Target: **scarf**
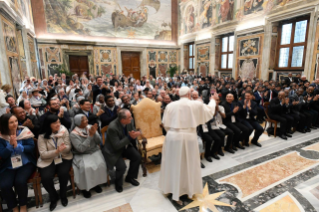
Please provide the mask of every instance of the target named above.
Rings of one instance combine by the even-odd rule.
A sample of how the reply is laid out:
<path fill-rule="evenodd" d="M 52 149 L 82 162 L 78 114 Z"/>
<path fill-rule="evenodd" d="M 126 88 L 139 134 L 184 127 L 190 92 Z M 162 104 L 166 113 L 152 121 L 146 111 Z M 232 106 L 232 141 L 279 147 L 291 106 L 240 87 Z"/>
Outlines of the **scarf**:
<path fill-rule="evenodd" d="M 17 142 L 19 140 L 23 140 L 31 138 L 34 138 L 34 134 L 30 131 L 28 127 L 21 126 L 17 126 L 19 127 L 17 128 L 22 130 L 18 136 L 16 138 Z M 1 138 L 9 142 L 10 142 L 10 135 L 2 135 L 0 132 L 0 138 Z"/>
<path fill-rule="evenodd" d="M 68 130 L 62 125 L 61 124 L 59 131 L 55 134 L 53 133 L 49 136 L 52 138 L 57 138 L 55 139 L 63 137 L 64 133 Z"/>
<path fill-rule="evenodd" d="M 74 127 L 76 128 L 72 131 L 73 133 L 85 138 L 87 138 L 89 135 L 89 130 L 91 127 L 91 125 L 86 126 L 88 127 L 82 129 L 78 127 Z M 83 133 L 86 132 L 86 135 Z"/>

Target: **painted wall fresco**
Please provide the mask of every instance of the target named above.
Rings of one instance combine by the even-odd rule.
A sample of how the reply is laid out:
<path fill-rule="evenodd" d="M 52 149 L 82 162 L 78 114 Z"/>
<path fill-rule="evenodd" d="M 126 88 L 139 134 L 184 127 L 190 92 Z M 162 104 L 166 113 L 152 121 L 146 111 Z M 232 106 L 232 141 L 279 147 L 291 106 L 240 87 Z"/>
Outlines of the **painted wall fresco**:
<path fill-rule="evenodd" d="M 251 79 L 254 77 L 258 77 L 260 76 L 260 72 L 262 55 L 262 50 L 263 46 L 262 46 L 264 34 L 255 34 L 257 35 L 253 35 L 245 36 L 237 38 L 237 58 L 236 56 L 237 63 L 235 64 L 236 76 L 236 77 L 239 76 L 244 79 L 250 78 Z"/>
<path fill-rule="evenodd" d="M 209 72 L 209 68 L 210 68 L 209 64 L 210 56 L 210 43 L 206 43 L 208 44 L 204 44 L 196 45 L 196 61 L 197 73 L 203 75 L 201 76 L 206 76 Z"/>
<path fill-rule="evenodd" d="M 25 51 L 23 43 L 22 30 L 17 30 L 16 34 L 17 34 L 18 47 L 20 59 L 21 71 L 21 78 L 23 79 L 27 76 L 28 76 L 26 61 Z"/>
<path fill-rule="evenodd" d="M 180 21 L 180 25 L 179 35 L 183 35 L 200 31 L 206 28 L 218 25 L 226 22 L 235 21 L 240 21 L 251 16 L 248 15 L 265 15 L 269 13 L 274 7 L 279 6 L 283 6 L 294 0 L 180 0 L 179 7 Z"/>
<path fill-rule="evenodd" d="M 32 37 L 28 36 L 28 42 L 30 54 L 31 62 L 31 69 L 32 67 L 31 73 L 32 73 L 34 77 L 39 78 L 40 78 L 39 71 L 37 63 L 37 60 L 35 50 L 35 46 L 34 39 Z"/>
<path fill-rule="evenodd" d="M 24 25 L 28 27 L 33 32 L 34 32 L 33 17 L 32 13 L 32 9 L 30 0 L 4 0 L 7 1 L 10 6 L 19 18 L 23 21 Z"/>
<path fill-rule="evenodd" d="M 48 33 L 70 34 L 108 37 L 127 38 L 152 39 L 159 40 L 172 40 L 171 25 L 172 21 L 171 8 L 171 0 L 84 0 L 65 0 L 61 1 L 47 0 L 43 0 L 45 12 L 47 28 Z"/>
<path fill-rule="evenodd" d="M 152 75 L 154 78 L 159 76 L 161 75 L 165 76 L 169 68 L 179 66 L 180 62 L 180 50 L 159 49 L 151 49 L 147 50 L 147 62 L 148 76 Z"/>

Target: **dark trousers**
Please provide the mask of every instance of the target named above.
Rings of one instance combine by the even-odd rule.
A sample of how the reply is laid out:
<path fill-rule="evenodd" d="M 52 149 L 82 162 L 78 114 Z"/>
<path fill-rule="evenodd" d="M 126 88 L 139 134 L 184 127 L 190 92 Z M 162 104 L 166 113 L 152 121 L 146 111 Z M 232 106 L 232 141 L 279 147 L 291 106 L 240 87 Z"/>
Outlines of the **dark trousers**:
<path fill-rule="evenodd" d="M 305 125 L 307 129 L 310 129 L 312 122 L 313 118 L 311 114 L 311 113 L 308 112 L 304 110 L 303 111 L 299 111 L 301 112 L 299 113 L 301 117 L 301 119 L 305 119 Z M 302 118 L 303 117 L 305 118 Z"/>
<path fill-rule="evenodd" d="M 141 156 L 137 149 L 132 146 L 129 145 L 123 152 L 122 155 L 123 156 L 119 158 L 115 165 L 116 169 L 116 179 L 115 181 L 116 185 L 121 186 L 123 185 L 123 177 L 127 167 L 122 157 L 126 158 L 130 160 L 130 165 L 126 179 L 137 179 L 138 177 L 139 166 L 141 163 Z"/>
<path fill-rule="evenodd" d="M 222 141 L 219 136 L 216 135 L 210 127 L 210 124 L 208 124 L 208 132 L 203 132 L 203 130 L 202 126 L 199 126 L 199 133 L 203 141 L 205 141 L 205 157 L 211 156 L 212 155 L 217 152 L 220 148 L 222 143 Z"/>
<path fill-rule="evenodd" d="M 233 143 L 235 146 L 239 146 L 239 141 L 245 142 L 243 141 L 249 142 L 249 135 L 252 133 L 249 133 L 249 129 L 246 126 L 239 122 L 232 123 L 228 122 L 230 123 L 226 123 L 225 125 L 234 132 L 234 136 Z"/>
<path fill-rule="evenodd" d="M 293 122 L 293 118 L 290 119 L 289 116 L 287 120 L 287 116 L 282 116 L 285 114 L 280 115 L 274 114 L 269 113 L 271 114 L 268 114 L 270 118 L 279 122 L 280 122 L 280 133 L 281 135 L 285 135 L 286 132 L 290 130 L 291 130 L 292 122 Z"/>
<path fill-rule="evenodd" d="M 211 153 L 215 153 L 221 149 L 224 145 L 225 137 L 225 133 L 221 130 L 214 130 L 210 129 L 209 131 L 210 135 L 216 144 L 216 146 L 214 143 Z"/>
<path fill-rule="evenodd" d="M 259 107 L 261 106 L 257 107 L 257 120 L 263 120 L 264 116 L 265 118 L 265 113 L 263 107 Z"/>
<path fill-rule="evenodd" d="M 312 115 L 313 119 L 312 117 L 312 126 L 315 126 L 317 123 L 319 119 L 318 118 L 318 113 L 319 115 L 318 111 L 312 109 L 307 111 Z"/>
<path fill-rule="evenodd" d="M 227 128 L 225 129 L 221 129 L 222 132 L 226 135 L 227 135 L 227 141 L 225 149 L 226 148 L 231 148 L 232 144 L 233 144 L 234 134 L 234 133 L 231 129 Z M 224 146 L 224 142 L 223 141 L 222 146 Z"/>
<path fill-rule="evenodd" d="M 253 143 L 257 143 L 259 138 L 263 132 L 264 130 L 257 121 L 250 119 L 245 119 L 247 120 L 243 120 L 242 123 L 248 128 L 250 133 L 252 133 L 253 129 L 254 131 L 255 129 L 254 136 L 251 142 Z"/>
<path fill-rule="evenodd" d="M 19 202 L 19 206 L 23 206 L 27 205 L 28 188 L 27 183 L 28 178 L 32 175 L 36 168 L 32 163 L 28 163 L 28 164 L 22 166 L 22 167 L 15 169 L 7 169 L 3 172 L 0 175 L 0 187 L 2 194 L 3 199 L 6 201 L 9 210 L 11 210 L 17 206 Z M 13 185 L 18 195 L 18 201 L 17 201 L 15 192 L 13 190 Z"/>
<path fill-rule="evenodd" d="M 57 165 L 54 164 L 54 160 L 49 166 L 40 169 L 41 179 L 43 186 L 49 194 L 51 203 L 52 202 L 56 202 L 58 199 L 58 194 L 54 186 L 54 182 L 53 180 L 56 173 L 59 179 L 60 189 L 60 197 L 62 198 L 66 198 L 67 186 L 69 178 L 69 172 L 72 165 L 72 160 L 64 160 L 64 158 L 62 163 Z"/>

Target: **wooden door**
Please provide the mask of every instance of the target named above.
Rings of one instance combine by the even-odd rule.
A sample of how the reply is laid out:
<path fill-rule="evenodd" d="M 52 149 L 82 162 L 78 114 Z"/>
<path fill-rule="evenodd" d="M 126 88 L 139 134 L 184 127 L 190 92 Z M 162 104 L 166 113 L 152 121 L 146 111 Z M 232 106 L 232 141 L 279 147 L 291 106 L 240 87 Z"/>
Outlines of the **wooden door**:
<path fill-rule="evenodd" d="M 87 56 L 76 56 L 70 55 L 69 57 L 70 67 L 70 71 L 75 74 L 77 74 L 80 78 L 84 72 L 85 72 L 89 73 L 88 58 Z"/>
<path fill-rule="evenodd" d="M 128 76 L 133 73 L 133 77 L 136 79 L 140 79 L 140 53 L 138 52 L 123 52 L 121 53 L 122 63 L 122 67 L 123 75 Z"/>

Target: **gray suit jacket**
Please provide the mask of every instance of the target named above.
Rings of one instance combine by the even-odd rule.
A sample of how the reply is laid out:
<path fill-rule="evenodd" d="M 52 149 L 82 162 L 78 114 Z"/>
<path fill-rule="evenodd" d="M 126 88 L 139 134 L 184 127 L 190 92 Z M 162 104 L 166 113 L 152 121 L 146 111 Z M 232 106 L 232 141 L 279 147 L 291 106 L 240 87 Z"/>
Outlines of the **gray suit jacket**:
<path fill-rule="evenodd" d="M 110 123 L 108 127 L 106 139 L 105 144 L 102 150 L 104 156 L 107 164 L 109 168 L 113 168 L 116 163 L 121 156 L 122 158 L 122 154 L 124 150 L 125 150 L 127 145 L 131 145 L 135 147 L 136 147 L 136 144 L 137 140 L 131 140 L 129 137 L 125 136 L 124 132 L 123 127 L 118 118 L 117 118 Z M 135 130 L 135 128 L 132 119 L 132 122 L 126 126 L 128 132 L 134 130 Z"/>

